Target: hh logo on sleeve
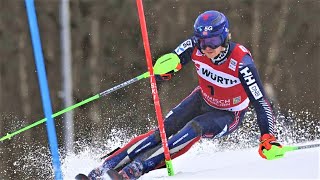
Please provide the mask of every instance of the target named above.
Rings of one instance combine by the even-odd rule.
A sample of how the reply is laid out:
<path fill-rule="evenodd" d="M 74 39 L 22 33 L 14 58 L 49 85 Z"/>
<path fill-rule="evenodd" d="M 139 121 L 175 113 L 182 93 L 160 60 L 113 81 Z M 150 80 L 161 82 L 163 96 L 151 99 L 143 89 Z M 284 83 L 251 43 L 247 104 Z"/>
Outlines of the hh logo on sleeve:
<path fill-rule="evenodd" d="M 263 95 L 261 91 L 256 82 L 255 78 L 253 76 L 252 72 L 250 71 L 248 67 L 243 68 L 240 72 L 243 76 L 249 88 L 251 93 L 252 93 L 253 96 L 256 100 L 261 98 L 262 96 L 263 98 Z"/>

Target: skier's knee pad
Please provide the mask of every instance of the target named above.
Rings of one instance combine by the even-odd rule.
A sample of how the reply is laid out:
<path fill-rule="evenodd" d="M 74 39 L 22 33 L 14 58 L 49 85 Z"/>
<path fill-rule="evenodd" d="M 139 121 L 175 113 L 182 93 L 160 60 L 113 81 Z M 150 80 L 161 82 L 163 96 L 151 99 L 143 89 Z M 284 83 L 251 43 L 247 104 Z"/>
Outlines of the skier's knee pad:
<path fill-rule="evenodd" d="M 194 144 L 201 139 L 202 129 L 200 125 L 195 121 L 191 121 L 180 131 L 176 134 L 171 137 L 168 142 L 171 156 L 172 160 L 173 159 L 183 154 L 189 150 L 192 146 Z M 156 165 L 156 169 L 159 168 L 164 167 L 165 163 L 162 158 L 162 160 Z"/>
<path fill-rule="evenodd" d="M 185 126 L 190 126 L 193 130 L 196 135 L 201 136 L 201 134 L 203 130 L 202 126 L 196 121 L 191 121 Z"/>
<path fill-rule="evenodd" d="M 158 131 L 159 130 L 153 130 L 149 132 L 148 133 L 137 137 L 134 142 L 131 143 L 130 147 L 128 147 L 127 152 L 131 160 L 132 159 L 133 159 L 138 155 L 158 145 L 161 141 L 160 135 Z"/>
<path fill-rule="evenodd" d="M 192 144 L 200 139 L 202 131 L 202 129 L 196 121 L 191 121 L 183 127 L 180 131 L 169 139 L 168 144 L 170 149 L 170 153 L 175 153 L 178 151 L 179 151 L 185 147 L 189 147 L 190 148 Z"/>

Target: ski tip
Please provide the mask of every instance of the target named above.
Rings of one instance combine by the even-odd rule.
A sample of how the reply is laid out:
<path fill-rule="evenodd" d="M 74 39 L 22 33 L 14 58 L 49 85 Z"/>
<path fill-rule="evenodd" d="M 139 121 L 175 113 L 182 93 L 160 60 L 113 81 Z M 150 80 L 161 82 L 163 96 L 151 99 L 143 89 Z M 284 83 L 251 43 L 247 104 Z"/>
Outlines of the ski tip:
<path fill-rule="evenodd" d="M 81 174 L 79 174 L 75 176 L 75 180 L 89 180 L 89 179 L 86 175 L 79 173 Z"/>

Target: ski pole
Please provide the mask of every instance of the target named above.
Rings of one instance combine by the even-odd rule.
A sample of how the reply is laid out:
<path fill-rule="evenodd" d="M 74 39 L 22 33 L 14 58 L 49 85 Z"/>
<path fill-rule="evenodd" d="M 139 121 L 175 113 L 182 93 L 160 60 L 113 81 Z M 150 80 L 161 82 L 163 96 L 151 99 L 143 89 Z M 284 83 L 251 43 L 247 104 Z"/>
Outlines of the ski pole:
<path fill-rule="evenodd" d="M 149 77 L 149 73 L 147 72 L 145 73 L 140 75 L 109 89 L 98 94 L 82 101 L 78 103 L 59 111 L 59 112 L 54 113 L 52 116 L 54 118 L 65 113 L 83 105 L 100 98 L 107 95 L 108 94 L 136 82 L 142 79 Z M 10 133 L 8 133 L 4 136 L 0 138 L 0 142 L 5 141 L 3 140 L 9 139 L 14 136 L 20 133 L 39 125 L 47 121 L 47 120 L 48 119 L 44 118 L 31 124 L 14 132 Z"/>
<path fill-rule="evenodd" d="M 104 96 L 129 85 L 136 82 L 149 77 L 149 72 L 146 72 L 138 76 L 120 84 L 111 88 L 91 97 L 84 100 L 78 103 L 57 112 L 52 115 L 53 119 L 54 118 L 65 113 L 83 105 L 100 98 Z M 177 71 L 177 68 L 181 67 L 180 66 L 180 61 L 179 57 L 175 54 L 174 53 L 170 53 L 163 56 L 158 59 L 155 64 L 153 68 L 155 72 L 155 74 L 163 74 L 167 73 L 171 71 Z M 46 122 L 47 118 L 43 118 L 43 119 L 37 121 L 29 125 L 14 132 L 10 133 L 8 133 L 4 136 L 0 138 L 0 142 L 9 139 L 14 136 L 34 127 Z"/>
<path fill-rule="evenodd" d="M 312 144 L 297 146 L 284 146 L 284 151 L 287 152 L 299 150 L 314 148 L 320 147 L 320 143 L 318 144 Z"/>
<path fill-rule="evenodd" d="M 293 151 L 301 150 L 306 149 L 315 148 L 320 147 L 320 144 L 308 144 L 310 145 L 293 146 L 284 146 L 280 147 L 273 145 L 272 144 L 273 151 L 270 151 L 264 150 L 264 154 L 266 157 L 266 159 L 271 160 L 278 159 L 284 157 L 285 153 Z"/>

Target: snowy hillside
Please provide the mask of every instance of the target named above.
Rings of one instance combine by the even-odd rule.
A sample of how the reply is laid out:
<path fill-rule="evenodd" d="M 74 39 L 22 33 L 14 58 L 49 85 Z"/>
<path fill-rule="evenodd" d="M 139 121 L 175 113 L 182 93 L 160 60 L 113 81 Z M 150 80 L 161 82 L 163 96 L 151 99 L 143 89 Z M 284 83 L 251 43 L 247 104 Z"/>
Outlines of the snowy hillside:
<path fill-rule="evenodd" d="M 320 179 L 319 153 L 319 149 L 299 151 L 287 153 L 285 158 L 277 160 L 269 161 L 260 158 L 257 153 L 257 149 L 249 149 L 241 151 L 235 151 L 212 153 L 204 153 L 198 154 L 194 152 L 179 158 L 174 161 L 174 166 L 176 174 L 174 177 L 166 177 L 166 169 L 151 172 L 143 177 L 144 180 L 151 179 L 168 179 L 172 180 L 193 179 L 267 179 L 271 180 L 280 179 Z"/>
<path fill-rule="evenodd" d="M 270 180 L 283 179 L 320 179 L 320 152 L 318 148 L 288 152 L 284 158 L 271 161 L 265 160 L 259 157 L 256 148 L 252 149 L 238 150 L 231 150 L 220 152 L 215 152 L 213 145 L 209 145 L 206 143 L 201 143 L 196 145 L 188 152 L 182 156 L 173 160 L 173 164 L 175 175 L 170 177 L 167 174 L 166 169 L 162 169 L 150 172 L 139 179 L 144 180 L 154 179 L 157 180 L 163 179 L 174 180 L 197 179 L 266 179 Z M 88 151 L 84 151 L 77 155 L 70 155 L 65 158 L 62 168 L 63 168 L 65 179 L 73 179 L 74 175 L 80 172 L 87 173 L 101 162 L 94 161 L 92 156 L 96 156 L 89 149 Z"/>

